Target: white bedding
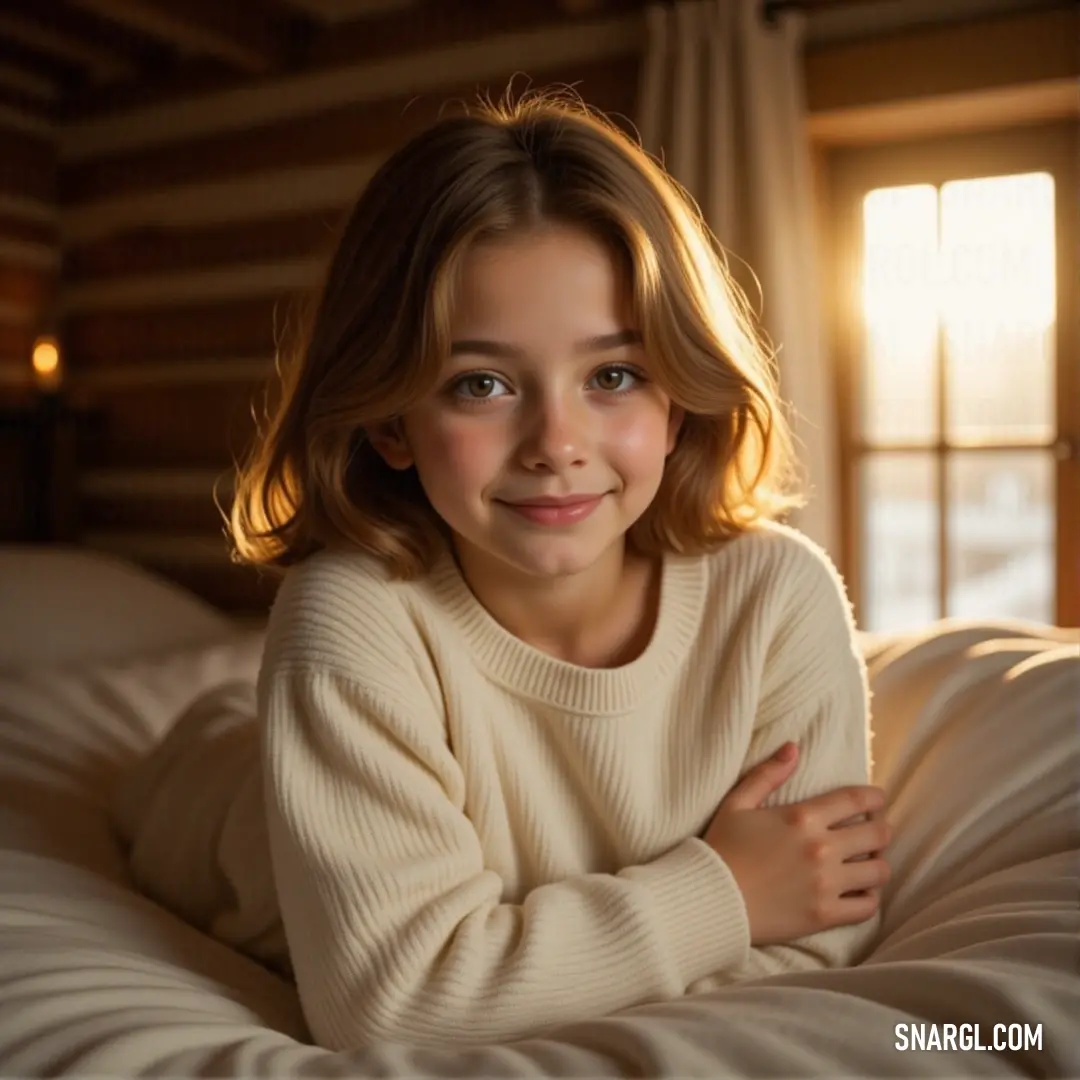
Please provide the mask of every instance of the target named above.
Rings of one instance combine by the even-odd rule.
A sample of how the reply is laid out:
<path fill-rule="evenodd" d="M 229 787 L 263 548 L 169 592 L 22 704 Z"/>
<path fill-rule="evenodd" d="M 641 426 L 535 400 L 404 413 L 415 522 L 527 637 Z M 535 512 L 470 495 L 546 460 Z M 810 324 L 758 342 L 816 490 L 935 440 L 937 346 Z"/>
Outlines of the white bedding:
<path fill-rule="evenodd" d="M 1078 903 L 1080 741 L 1077 726 L 1080 674 L 1075 633 L 1012 624 L 944 625 L 880 651 L 873 659 L 876 779 L 888 789 L 897 834 L 881 940 L 866 963 L 856 969 L 782 977 L 568 1027 L 552 1037 L 468 1051 L 417 1051 L 384 1045 L 341 1055 L 309 1046 L 293 986 L 187 925 L 135 892 L 104 811 L 116 779 L 202 692 L 231 680 L 255 678 L 260 638 L 253 633 L 119 665 L 53 666 L 0 674 L 0 1075 L 7 1076 L 699 1076 L 1080 1076 L 1080 913 Z M 1041 1025 L 1043 1048 L 1007 1053 L 896 1050 L 895 1024 L 980 1024 L 984 1043 L 997 1023 Z"/>

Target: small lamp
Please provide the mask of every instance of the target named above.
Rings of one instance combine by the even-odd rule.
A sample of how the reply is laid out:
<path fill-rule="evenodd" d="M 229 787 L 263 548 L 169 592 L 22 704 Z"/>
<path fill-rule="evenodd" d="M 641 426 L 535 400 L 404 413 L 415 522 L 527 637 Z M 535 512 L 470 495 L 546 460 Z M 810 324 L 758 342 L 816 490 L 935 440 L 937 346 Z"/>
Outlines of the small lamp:
<path fill-rule="evenodd" d="M 63 381 L 63 369 L 60 345 L 58 338 L 52 335 L 42 335 L 35 340 L 32 352 L 32 364 L 34 384 L 42 393 L 53 394 L 60 391 Z"/>

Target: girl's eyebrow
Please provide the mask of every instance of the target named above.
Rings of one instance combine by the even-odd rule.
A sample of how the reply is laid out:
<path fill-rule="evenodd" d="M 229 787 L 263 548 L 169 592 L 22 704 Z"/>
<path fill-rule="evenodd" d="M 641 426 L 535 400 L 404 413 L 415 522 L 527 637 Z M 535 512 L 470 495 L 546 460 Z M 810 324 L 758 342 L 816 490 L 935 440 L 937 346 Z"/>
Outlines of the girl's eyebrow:
<path fill-rule="evenodd" d="M 450 356 L 466 354 L 479 355 L 502 359 L 527 359 L 526 351 L 514 345 L 482 339 L 465 339 L 453 342 L 450 348 Z M 594 336 L 579 342 L 573 347 L 576 354 L 590 354 L 605 351 L 632 344 L 641 344 L 642 338 L 639 330 L 625 329 L 613 333 Z"/>

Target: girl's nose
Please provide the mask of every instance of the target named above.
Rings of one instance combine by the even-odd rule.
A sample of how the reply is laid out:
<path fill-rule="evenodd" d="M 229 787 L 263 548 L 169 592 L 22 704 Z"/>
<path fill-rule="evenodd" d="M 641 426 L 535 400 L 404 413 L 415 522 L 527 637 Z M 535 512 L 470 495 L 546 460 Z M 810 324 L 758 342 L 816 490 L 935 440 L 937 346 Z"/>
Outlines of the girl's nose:
<path fill-rule="evenodd" d="M 527 419 L 522 441 L 522 450 L 526 463 L 533 468 L 546 466 L 556 472 L 585 460 L 590 434 L 590 424 L 595 423 L 583 403 L 563 400 L 548 401 L 537 404 Z"/>

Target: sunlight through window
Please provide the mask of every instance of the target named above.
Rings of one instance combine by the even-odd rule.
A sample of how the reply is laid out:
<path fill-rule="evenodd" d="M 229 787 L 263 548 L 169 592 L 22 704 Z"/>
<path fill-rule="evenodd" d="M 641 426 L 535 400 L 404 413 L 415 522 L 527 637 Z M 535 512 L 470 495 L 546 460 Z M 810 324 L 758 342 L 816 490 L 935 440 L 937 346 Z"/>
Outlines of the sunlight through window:
<path fill-rule="evenodd" d="M 1048 173 L 1015 175 L 877 189 L 864 199 L 861 298 L 864 334 L 860 375 L 861 476 L 866 628 L 876 630 L 908 629 L 936 616 L 1014 616 L 1052 622 L 1054 550 L 1053 458 L 1048 447 L 1055 436 L 1054 340 L 1056 312 L 1054 182 Z"/>

